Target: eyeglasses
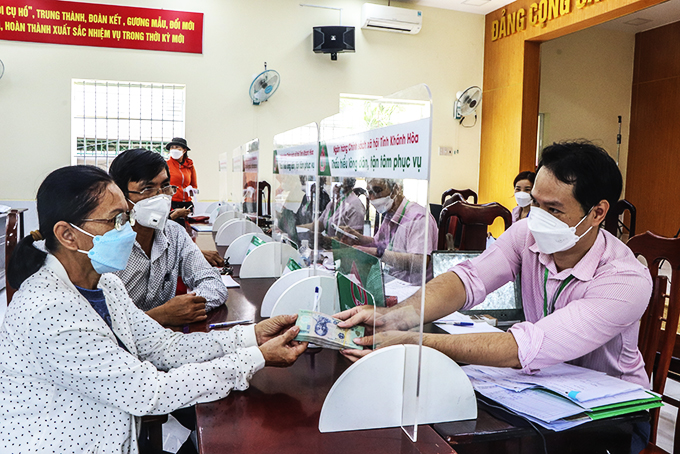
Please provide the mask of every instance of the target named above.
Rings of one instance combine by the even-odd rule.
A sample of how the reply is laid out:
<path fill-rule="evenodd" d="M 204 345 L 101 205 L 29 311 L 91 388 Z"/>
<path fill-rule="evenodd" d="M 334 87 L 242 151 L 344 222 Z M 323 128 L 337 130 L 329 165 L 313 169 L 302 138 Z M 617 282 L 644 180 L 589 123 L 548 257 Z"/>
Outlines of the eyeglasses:
<path fill-rule="evenodd" d="M 371 195 L 375 196 L 384 192 L 386 188 L 378 186 L 368 187 L 367 190 L 368 194 Z"/>
<path fill-rule="evenodd" d="M 129 194 L 130 193 L 138 194 L 144 197 L 151 197 L 162 194 L 165 195 L 174 195 L 177 191 L 178 188 L 175 186 L 169 185 L 161 188 L 147 188 L 141 191 L 136 191 L 128 190 Z"/>
<path fill-rule="evenodd" d="M 111 224 L 112 223 L 115 229 L 119 231 L 123 229 L 125 225 L 129 220 L 131 226 L 135 226 L 135 220 L 131 213 L 127 212 L 122 212 L 110 219 L 83 219 L 82 222 L 102 222 Z"/>

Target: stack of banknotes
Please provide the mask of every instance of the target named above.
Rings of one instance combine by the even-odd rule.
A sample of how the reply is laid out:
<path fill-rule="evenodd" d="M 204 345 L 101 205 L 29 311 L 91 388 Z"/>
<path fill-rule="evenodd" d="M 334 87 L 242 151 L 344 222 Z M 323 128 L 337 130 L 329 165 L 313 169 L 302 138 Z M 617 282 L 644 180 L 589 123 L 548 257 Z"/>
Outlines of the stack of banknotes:
<path fill-rule="evenodd" d="M 364 327 L 356 326 L 349 328 L 340 328 L 336 325 L 342 321 L 328 315 L 318 312 L 307 310 L 299 310 L 296 325 L 300 327 L 300 331 L 295 340 L 305 342 L 309 342 L 324 348 L 339 350 L 344 349 L 363 349 L 363 347 L 354 343 L 353 340 L 364 335 Z"/>

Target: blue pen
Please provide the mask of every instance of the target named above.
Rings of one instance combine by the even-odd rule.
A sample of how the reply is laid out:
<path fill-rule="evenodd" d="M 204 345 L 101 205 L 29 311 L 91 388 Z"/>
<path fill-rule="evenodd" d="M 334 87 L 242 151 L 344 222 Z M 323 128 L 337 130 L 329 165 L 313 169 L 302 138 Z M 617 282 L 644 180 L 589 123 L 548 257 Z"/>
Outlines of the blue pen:
<path fill-rule="evenodd" d="M 319 312 L 319 306 L 321 294 L 321 290 L 320 287 L 315 287 L 314 303 L 313 310 L 315 312 Z"/>
<path fill-rule="evenodd" d="M 214 329 L 229 327 L 242 324 L 249 324 L 253 323 L 253 319 L 243 319 L 245 320 L 240 320 L 224 322 L 209 324 L 208 328 L 211 330 Z"/>
<path fill-rule="evenodd" d="M 436 322 L 434 323 L 441 324 L 445 324 L 457 326 L 461 326 L 470 327 L 474 326 L 474 322 L 454 321 L 446 321 L 444 322 Z"/>

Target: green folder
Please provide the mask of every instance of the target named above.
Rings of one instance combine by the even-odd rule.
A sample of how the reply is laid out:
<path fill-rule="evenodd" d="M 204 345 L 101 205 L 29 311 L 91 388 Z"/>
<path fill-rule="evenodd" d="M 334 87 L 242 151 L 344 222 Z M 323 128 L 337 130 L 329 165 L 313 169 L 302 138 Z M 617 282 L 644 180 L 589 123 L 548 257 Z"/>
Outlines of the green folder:
<path fill-rule="evenodd" d="M 649 393 L 651 397 L 646 399 L 642 399 L 630 401 L 598 407 L 594 407 L 591 411 L 586 411 L 586 413 L 591 419 L 596 420 L 621 415 L 638 411 L 660 407 L 664 405 L 661 400 L 662 397 Z"/>

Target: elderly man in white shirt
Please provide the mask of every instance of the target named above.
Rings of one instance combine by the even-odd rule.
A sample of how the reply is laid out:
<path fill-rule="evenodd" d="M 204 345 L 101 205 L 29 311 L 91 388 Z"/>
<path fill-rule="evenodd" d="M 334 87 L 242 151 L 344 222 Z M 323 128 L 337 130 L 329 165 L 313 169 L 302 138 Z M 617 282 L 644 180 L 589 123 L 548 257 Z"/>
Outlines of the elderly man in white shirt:
<path fill-rule="evenodd" d="M 163 326 L 179 326 L 207 319 L 206 312 L 221 306 L 227 299 L 227 289 L 223 283 L 217 269 L 208 263 L 203 254 L 187 234 L 183 226 L 168 220 L 171 204 L 171 197 L 178 188 L 170 184 L 170 176 L 167 163 L 159 154 L 145 149 L 131 149 L 120 153 L 111 163 L 109 173 L 127 199 L 129 209 L 133 212 L 136 222 L 133 228 L 137 235 L 127 266 L 116 273 L 121 279 L 134 303 Z M 189 294 L 176 295 L 178 277 L 189 288 Z"/>
<path fill-rule="evenodd" d="M 138 453 L 136 430 L 139 416 L 165 413 L 197 403 L 222 399 L 233 389 L 246 390 L 250 378 L 265 365 L 284 366 L 291 365 L 305 349 L 307 344 L 293 341 L 299 330 L 294 326 L 295 316 L 276 317 L 249 327 L 238 327 L 225 332 L 182 334 L 163 328 L 134 305 L 119 278 L 109 272 L 125 267 L 135 236 L 128 222 L 127 204 L 122 193 L 106 173 L 95 167 L 73 166 L 59 169 L 48 176 L 39 189 L 37 203 L 40 228 L 17 244 L 7 271 L 11 286 L 19 288 L 7 310 L 0 332 L 0 445 L 12 453 Z M 33 241 L 44 239 L 48 254 L 33 247 Z"/>

